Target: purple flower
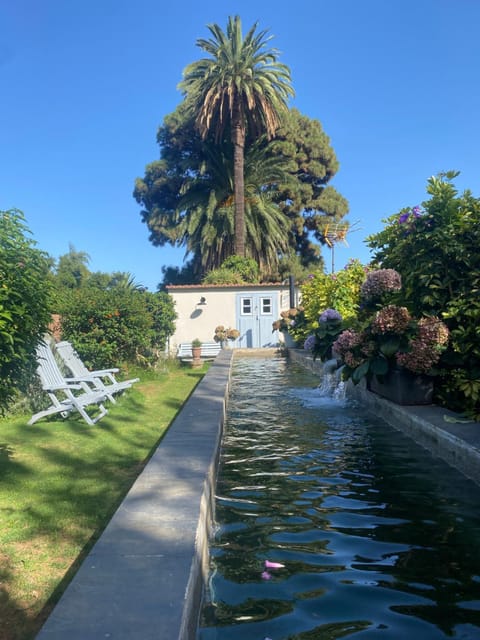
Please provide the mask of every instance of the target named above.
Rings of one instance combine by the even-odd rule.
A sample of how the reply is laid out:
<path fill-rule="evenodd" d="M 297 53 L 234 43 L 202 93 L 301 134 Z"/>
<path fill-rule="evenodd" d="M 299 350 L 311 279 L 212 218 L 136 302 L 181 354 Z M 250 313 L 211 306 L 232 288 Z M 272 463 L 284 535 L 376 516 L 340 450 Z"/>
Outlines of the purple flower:
<path fill-rule="evenodd" d="M 333 321 L 337 321 L 341 322 L 342 321 L 342 317 L 340 313 L 336 310 L 331 308 L 327 309 L 321 313 L 318 319 L 319 323 L 324 322 Z"/>
<path fill-rule="evenodd" d="M 416 205 L 418 206 L 414 206 L 411 210 L 407 211 L 401 215 L 398 219 L 398 221 L 401 225 L 409 220 L 410 216 L 413 216 L 413 218 L 420 218 L 422 214 L 420 206 Z"/>
<path fill-rule="evenodd" d="M 316 339 L 315 335 L 311 334 L 306 339 L 304 343 L 304 350 L 310 351 L 314 349 L 316 343 Z"/>
<path fill-rule="evenodd" d="M 385 293 L 399 291 L 402 285 L 400 273 L 393 269 L 378 269 L 368 273 L 365 280 L 361 286 L 361 295 L 363 300 L 370 300 L 378 298 Z"/>
<path fill-rule="evenodd" d="M 414 207 L 413 206 L 412 213 L 415 218 L 417 218 L 421 217 L 421 210 L 419 206 L 418 205 Z"/>

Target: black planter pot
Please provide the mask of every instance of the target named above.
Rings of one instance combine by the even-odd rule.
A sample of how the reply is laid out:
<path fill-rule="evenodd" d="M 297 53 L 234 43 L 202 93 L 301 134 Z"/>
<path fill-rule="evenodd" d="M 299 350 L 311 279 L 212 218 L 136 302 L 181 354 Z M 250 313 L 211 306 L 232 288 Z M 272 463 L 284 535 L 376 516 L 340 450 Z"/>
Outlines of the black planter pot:
<path fill-rule="evenodd" d="M 404 369 L 393 369 L 386 374 L 381 382 L 375 375 L 367 383 L 367 388 L 374 393 L 395 403 L 401 405 L 425 405 L 432 404 L 433 390 L 433 379 L 428 376 L 414 373 Z"/>

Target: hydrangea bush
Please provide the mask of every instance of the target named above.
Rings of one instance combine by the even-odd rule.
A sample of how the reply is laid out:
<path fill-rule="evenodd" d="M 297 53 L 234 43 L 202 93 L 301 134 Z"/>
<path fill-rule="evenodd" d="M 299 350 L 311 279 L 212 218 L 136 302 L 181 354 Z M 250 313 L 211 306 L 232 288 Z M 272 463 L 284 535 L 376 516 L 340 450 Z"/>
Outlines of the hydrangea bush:
<path fill-rule="evenodd" d="M 435 391 L 436 402 L 480 419 L 480 341 L 477 334 L 480 321 L 480 200 L 469 191 L 459 194 L 454 185 L 457 172 L 447 172 L 429 179 L 427 185 L 428 199 L 419 206 L 405 209 L 385 220 L 386 226 L 382 231 L 367 238 L 367 243 L 373 252 L 374 263 L 386 269 L 394 269 L 401 274 L 402 281 L 401 302 L 416 316 L 437 316 L 444 321 L 450 331 L 450 340 L 438 363 L 440 372 Z"/>

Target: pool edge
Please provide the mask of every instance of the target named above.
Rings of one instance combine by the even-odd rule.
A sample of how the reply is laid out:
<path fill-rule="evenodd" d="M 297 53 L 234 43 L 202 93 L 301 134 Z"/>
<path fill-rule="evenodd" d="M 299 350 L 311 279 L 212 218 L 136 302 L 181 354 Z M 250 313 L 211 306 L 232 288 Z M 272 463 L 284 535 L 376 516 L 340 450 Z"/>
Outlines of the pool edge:
<path fill-rule="evenodd" d="M 368 411 L 384 420 L 393 427 L 402 431 L 420 445 L 455 468 L 472 481 L 480 486 L 480 423 L 474 422 L 467 424 L 453 422 L 460 415 L 435 405 L 402 406 L 385 399 L 367 390 L 363 381 L 356 386 L 349 380 L 346 385 L 346 395 L 362 404 Z M 300 349 L 288 349 L 288 356 L 290 360 L 299 364 L 321 377 L 323 373 L 323 363 L 319 360 L 314 361 L 311 355 Z M 450 418 L 452 422 L 447 422 L 444 417 Z"/>

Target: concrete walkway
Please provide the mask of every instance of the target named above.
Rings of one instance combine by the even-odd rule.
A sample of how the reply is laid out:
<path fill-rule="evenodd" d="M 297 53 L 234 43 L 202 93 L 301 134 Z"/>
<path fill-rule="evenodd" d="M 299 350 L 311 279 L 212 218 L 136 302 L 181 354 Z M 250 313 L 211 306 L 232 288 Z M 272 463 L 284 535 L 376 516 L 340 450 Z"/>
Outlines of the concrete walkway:
<path fill-rule="evenodd" d="M 221 352 L 177 417 L 156 451 L 82 565 L 38 635 L 38 640 L 195 640 L 203 585 L 208 573 L 208 541 L 213 517 L 215 479 L 229 385 L 232 349 Z M 364 388 L 349 384 L 348 392 L 377 416 L 409 434 L 418 442 L 480 484 L 480 424 L 454 424 L 445 422 L 443 415 L 456 415 L 437 407 L 401 407 L 372 394 Z M 322 366 L 301 350 L 289 350 L 289 358 L 322 376 Z M 272 355 L 272 349 L 257 353 Z"/>

